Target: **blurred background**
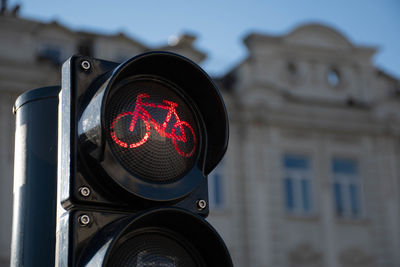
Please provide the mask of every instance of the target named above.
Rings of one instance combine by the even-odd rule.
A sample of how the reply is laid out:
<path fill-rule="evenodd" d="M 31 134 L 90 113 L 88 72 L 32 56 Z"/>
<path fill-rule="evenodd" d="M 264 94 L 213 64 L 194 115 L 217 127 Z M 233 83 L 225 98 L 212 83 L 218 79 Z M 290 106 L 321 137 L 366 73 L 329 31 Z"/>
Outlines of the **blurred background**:
<path fill-rule="evenodd" d="M 0 267 L 9 266 L 12 213 L 14 126 L 12 107 L 18 95 L 32 88 L 60 84 L 60 66 L 70 55 L 79 54 L 119 62 L 148 50 L 165 50 L 179 53 L 200 64 L 215 80 L 221 89 L 230 117 L 230 144 L 225 158 L 209 178 L 211 212 L 208 220 L 222 235 L 231 253 L 235 266 L 318 267 L 370 267 L 375 266 L 400 267 L 400 27 L 400 2 L 395 0 L 373 1 L 263 1 L 259 0 L 239 1 L 204 1 L 192 3 L 185 1 L 20 1 L 2 0 L 0 16 L 0 179 Z"/>

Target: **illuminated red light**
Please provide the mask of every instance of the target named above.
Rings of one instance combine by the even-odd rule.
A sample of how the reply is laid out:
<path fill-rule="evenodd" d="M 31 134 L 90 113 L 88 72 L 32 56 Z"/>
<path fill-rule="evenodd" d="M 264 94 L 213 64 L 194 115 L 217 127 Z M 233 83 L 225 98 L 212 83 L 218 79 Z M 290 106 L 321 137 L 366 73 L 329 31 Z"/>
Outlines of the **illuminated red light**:
<path fill-rule="evenodd" d="M 150 95 L 146 93 L 142 93 L 137 96 L 135 108 L 133 112 L 129 111 L 121 113 L 115 117 L 110 126 L 111 132 L 110 132 L 112 140 L 118 145 L 124 148 L 136 148 L 141 146 L 149 140 L 150 136 L 151 124 L 160 136 L 171 139 L 177 152 L 184 157 L 191 157 L 195 151 L 197 140 L 193 129 L 187 121 L 182 121 L 176 111 L 177 103 L 163 99 L 163 104 L 159 104 L 148 102 L 144 102 L 143 99 L 150 98 Z M 125 117 L 130 115 L 132 118 L 128 128 L 129 132 L 133 132 L 135 128 L 138 119 L 142 120 L 145 125 L 146 132 L 142 138 L 137 142 L 129 144 L 119 139 L 115 132 L 115 126 L 121 118 Z M 167 110 L 168 112 L 163 122 L 159 124 L 156 121 L 145 108 L 146 107 L 157 108 Z M 177 142 L 187 143 L 189 140 L 193 140 L 193 146 L 189 152 L 185 152 L 180 149 Z M 176 121 L 169 132 L 167 132 L 167 127 L 174 115 Z M 192 139 L 188 138 L 185 132 L 185 128 L 188 129 L 187 133 L 191 135 Z M 178 128 L 179 133 L 176 132 Z"/>

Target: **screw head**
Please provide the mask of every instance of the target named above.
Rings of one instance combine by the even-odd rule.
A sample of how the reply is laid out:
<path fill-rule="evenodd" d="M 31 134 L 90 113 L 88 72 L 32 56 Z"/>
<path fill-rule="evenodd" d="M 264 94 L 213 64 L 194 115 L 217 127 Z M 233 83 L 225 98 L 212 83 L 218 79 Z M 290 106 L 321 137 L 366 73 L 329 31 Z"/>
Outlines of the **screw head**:
<path fill-rule="evenodd" d="M 79 193 L 82 195 L 80 196 L 87 197 L 88 197 L 91 193 L 90 189 L 88 187 L 84 186 L 84 187 L 79 188 Z"/>
<path fill-rule="evenodd" d="M 83 226 L 87 226 L 90 222 L 90 217 L 88 215 L 84 214 L 85 215 L 81 215 L 78 219 L 79 223 Z"/>
<path fill-rule="evenodd" d="M 205 200 L 201 199 L 197 201 L 197 208 L 200 210 L 202 210 L 206 208 L 207 204 L 207 202 Z"/>
<path fill-rule="evenodd" d="M 89 70 L 91 66 L 90 62 L 86 60 L 83 60 L 81 63 L 81 65 L 82 69 L 87 70 Z"/>

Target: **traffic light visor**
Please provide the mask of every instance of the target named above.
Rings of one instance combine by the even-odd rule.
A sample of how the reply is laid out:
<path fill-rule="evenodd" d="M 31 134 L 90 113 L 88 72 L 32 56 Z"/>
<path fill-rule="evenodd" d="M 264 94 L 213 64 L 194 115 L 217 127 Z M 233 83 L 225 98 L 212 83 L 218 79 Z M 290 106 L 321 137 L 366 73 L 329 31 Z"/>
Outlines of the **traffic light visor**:
<path fill-rule="evenodd" d="M 158 124 L 164 121 L 161 105 L 173 105 L 177 104 L 176 109 L 180 121 L 172 131 L 179 137 L 180 130 L 184 131 L 183 138 L 168 138 L 177 141 L 174 146 L 177 153 L 187 159 L 176 162 L 188 162 L 198 155 L 204 164 L 201 168 L 204 174 L 208 174 L 219 162 L 227 149 L 229 130 L 227 112 L 221 95 L 213 81 L 198 65 L 186 58 L 173 53 L 156 51 L 139 55 L 121 64 L 113 71 L 108 84 L 108 92 L 106 92 L 106 104 L 115 92 L 110 88 L 131 80 L 133 76 L 145 76 L 149 77 L 146 85 L 136 89 L 132 100 L 136 105 L 138 98 L 138 94 L 148 94 L 141 97 L 146 104 L 153 98 L 156 104 L 160 106 L 159 110 L 150 111 L 150 106 L 144 108 L 149 112 L 158 112 L 160 117 Z M 142 140 L 139 135 L 129 143 L 121 140 L 120 146 L 138 146 L 150 139 L 161 135 L 151 133 Z M 157 132 L 155 124 L 150 122 L 150 128 Z M 147 124 L 143 121 L 143 131 L 147 132 Z M 185 137 L 189 138 L 188 142 L 180 142 L 180 139 L 186 141 Z M 148 93 L 149 89 L 154 90 L 154 94 Z M 119 142 L 115 136 L 114 141 Z M 169 111 L 164 108 L 164 113 Z M 160 178 L 168 180 L 172 178 Z M 142 118 L 138 117 L 139 123 Z M 172 121 L 177 118 L 173 116 Z"/>
<path fill-rule="evenodd" d="M 81 259 L 80 264 L 87 266 L 120 267 L 125 266 L 164 266 L 187 267 L 226 266 L 232 266 L 230 255 L 222 239 L 211 225 L 204 219 L 194 214 L 182 209 L 174 208 L 158 208 L 141 213 L 137 216 L 125 218 L 121 220 L 117 220 L 103 228 L 100 233 L 91 239 L 87 246 L 87 249 Z M 91 249 L 89 249 L 94 247 L 103 249 Z"/>

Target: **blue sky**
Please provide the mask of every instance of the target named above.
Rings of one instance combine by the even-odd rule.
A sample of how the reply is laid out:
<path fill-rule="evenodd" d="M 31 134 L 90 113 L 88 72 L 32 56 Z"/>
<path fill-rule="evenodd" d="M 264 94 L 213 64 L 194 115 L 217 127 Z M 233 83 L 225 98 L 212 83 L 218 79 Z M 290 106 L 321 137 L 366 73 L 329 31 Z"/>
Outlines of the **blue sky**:
<path fill-rule="evenodd" d="M 370 45 L 380 48 L 374 59 L 377 66 L 390 74 L 400 77 L 400 0 L 337 0 L 333 1 L 321 0 L 249 0 L 245 1 L 229 0 L 208 0 L 198 1 L 168 0 L 127 1 L 117 0 L 112 1 L 88 0 L 83 1 L 39 0 L 35 1 L 19 0 L 9 0 L 10 6 L 18 3 L 22 4 L 21 16 L 47 21 L 55 20 L 73 29 L 110 33 L 122 32 L 151 46 L 166 44 L 170 36 L 186 32 L 195 33 L 198 37 L 196 46 L 207 53 L 209 57 L 203 64 L 204 69 L 213 74 L 222 74 L 246 56 L 246 49 L 242 42 L 243 37 L 254 31 L 268 34 L 279 35 L 285 34 L 303 23 L 316 22 L 331 26 L 342 33 L 357 45 Z"/>

